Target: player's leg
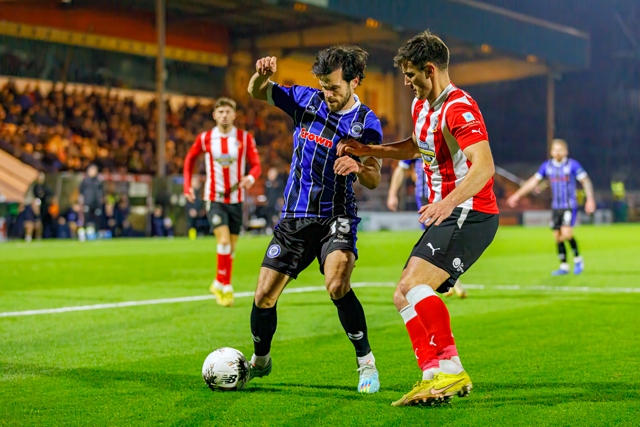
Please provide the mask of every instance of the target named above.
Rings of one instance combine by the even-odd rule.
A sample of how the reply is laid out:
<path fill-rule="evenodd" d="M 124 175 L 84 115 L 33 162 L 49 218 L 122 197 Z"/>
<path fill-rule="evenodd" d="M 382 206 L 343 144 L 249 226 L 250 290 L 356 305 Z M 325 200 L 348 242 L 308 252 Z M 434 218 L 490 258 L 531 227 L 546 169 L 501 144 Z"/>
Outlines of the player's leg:
<path fill-rule="evenodd" d="M 574 258 L 574 274 L 581 274 L 584 269 L 584 261 L 578 250 L 578 245 L 573 234 L 573 228 L 575 225 L 577 217 L 577 209 L 574 209 L 570 211 L 571 213 L 571 218 L 572 219 L 568 220 L 568 214 L 561 228 L 561 233 L 565 241 L 568 242 L 572 250 Z"/>
<path fill-rule="evenodd" d="M 25 242 L 29 243 L 30 242 L 31 242 L 33 238 L 34 228 L 34 222 L 32 221 L 25 220 L 24 222 L 25 238 Z"/>
<path fill-rule="evenodd" d="M 442 299 L 436 295 L 435 290 L 448 281 L 451 276 L 448 272 L 418 257 L 412 257 L 404 271 L 398 286 L 398 290 L 415 310 L 416 316 L 422 324 L 427 332 L 430 346 L 434 348 L 438 361 L 438 368 L 432 370 L 435 375 L 431 378 L 424 379 L 415 385 L 413 389 L 392 405 L 396 406 L 403 406 L 418 403 L 431 404 L 455 395 L 465 396 L 470 391 L 472 384 L 470 378 L 462 366 L 451 330 L 449 313 Z"/>
<path fill-rule="evenodd" d="M 239 204 L 226 205 L 225 208 L 227 210 L 229 218 L 230 246 L 231 251 L 228 268 L 229 290 L 233 291 L 231 286 L 232 282 L 233 262 L 234 262 L 236 245 L 243 225 L 243 218 L 242 203 L 237 203 Z M 233 302 L 233 294 L 232 292 L 228 294 Z"/>
<path fill-rule="evenodd" d="M 277 321 L 276 306 L 277 301 L 285 286 L 292 280 L 296 279 L 299 273 L 308 267 L 315 257 L 315 245 L 306 239 L 312 232 L 315 225 L 315 220 L 303 219 L 282 219 L 274 229 L 274 234 L 264 257 L 255 294 L 251 317 L 251 328 L 254 344 L 254 354 L 251 359 L 251 378 L 266 376 L 271 372 L 272 363 L 270 354 L 271 342 L 276 330 Z"/>
<path fill-rule="evenodd" d="M 554 227 L 553 231 L 554 235 L 554 239 L 556 243 L 557 248 L 558 258 L 560 262 L 560 265 L 558 269 L 553 271 L 552 274 L 554 276 L 565 275 L 569 273 L 569 266 L 567 262 L 567 258 L 566 249 L 564 238 L 561 231 L 562 225 L 562 214 L 554 212 Z"/>
<path fill-rule="evenodd" d="M 327 255 L 323 267 L 325 274 L 325 284 L 331 298 L 338 311 L 338 316 L 347 336 L 354 346 L 358 365 L 359 379 L 358 391 L 362 393 L 374 393 L 379 391 L 380 385 L 379 378 L 375 363 L 375 358 L 372 352 L 368 339 L 366 319 L 363 307 L 350 285 L 350 279 L 355 261 L 355 254 L 348 250 L 335 250 Z"/>
<path fill-rule="evenodd" d="M 435 346 L 430 345 L 430 336 L 428 331 L 424 326 L 418 317 L 414 308 L 407 300 L 402 292 L 396 287 L 393 298 L 395 306 L 402 318 L 410 338 L 418 366 L 423 372 L 422 380 L 428 380 L 432 379 L 439 369 L 439 360 L 435 350 Z"/>
<path fill-rule="evenodd" d="M 216 277 L 210 288 L 211 292 L 215 295 L 219 305 L 228 306 L 233 305 L 233 290 L 230 279 L 231 261 L 231 235 L 228 225 L 220 225 L 214 228 L 213 232 L 216 238 L 217 246 L 217 266 Z"/>
<path fill-rule="evenodd" d="M 277 315 L 276 306 L 278 298 L 286 286 L 293 279 L 285 274 L 271 269 L 267 267 L 261 267 L 260 273 L 254 299 L 254 302 L 251 313 L 251 329 L 254 346 L 254 353 L 251 359 L 250 374 L 250 378 L 268 376 L 272 368 L 272 361 L 270 355 L 271 343 L 277 327 Z"/>

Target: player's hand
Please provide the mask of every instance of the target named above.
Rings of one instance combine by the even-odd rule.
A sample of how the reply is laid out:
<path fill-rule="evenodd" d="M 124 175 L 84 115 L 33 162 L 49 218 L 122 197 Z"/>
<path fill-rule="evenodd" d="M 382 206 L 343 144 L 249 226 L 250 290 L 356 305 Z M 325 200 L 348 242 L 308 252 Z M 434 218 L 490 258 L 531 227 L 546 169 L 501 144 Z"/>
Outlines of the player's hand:
<path fill-rule="evenodd" d="M 238 187 L 241 189 L 247 189 L 247 190 L 251 188 L 255 182 L 255 179 L 250 175 L 245 175 L 240 181 Z"/>
<path fill-rule="evenodd" d="M 340 156 L 349 155 L 362 156 L 366 156 L 370 150 L 368 146 L 357 141 L 353 139 L 347 139 L 339 142 L 337 149 L 337 155 Z"/>
<path fill-rule="evenodd" d="M 520 197 L 514 194 L 508 198 L 506 203 L 510 208 L 514 208 L 518 205 Z"/>
<path fill-rule="evenodd" d="M 389 195 L 387 201 L 387 205 L 388 209 L 395 212 L 397 210 L 399 203 L 398 197 L 394 195 Z"/>
<path fill-rule="evenodd" d="M 337 159 L 334 165 L 334 172 L 338 175 L 346 176 L 352 173 L 361 173 L 364 166 L 351 157 L 345 156 Z"/>
<path fill-rule="evenodd" d="M 193 203 L 195 202 L 195 192 L 192 187 L 186 194 L 185 192 L 185 196 L 188 202 Z"/>
<path fill-rule="evenodd" d="M 588 214 L 593 214 L 596 210 L 596 204 L 594 200 L 587 200 L 587 201 L 585 205 L 585 212 Z"/>
<path fill-rule="evenodd" d="M 269 56 L 257 60 L 256 65 L 256 72 L 260 74 L 268 77 L 274 74 L 277 70 L 277 58 Z"/>
<path fill-rule="evenodd" d="M 437 226 L 441 224 L 443 220 L 449 217 L 452 213 L 456 206 L 449 205 L 451 204 L 445 200 L 426 205 L 420 208 L 419 212 L 421 215 L 419 221 L 425 224 L 425 226 L 429 226 L 433 224 Z"/>

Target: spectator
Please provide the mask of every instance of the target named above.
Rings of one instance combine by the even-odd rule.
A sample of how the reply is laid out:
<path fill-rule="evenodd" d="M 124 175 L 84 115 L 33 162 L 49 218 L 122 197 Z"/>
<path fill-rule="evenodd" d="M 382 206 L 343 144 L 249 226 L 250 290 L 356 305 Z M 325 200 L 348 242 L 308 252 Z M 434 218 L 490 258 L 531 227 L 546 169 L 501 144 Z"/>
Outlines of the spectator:
<path fill-rule="evenodd" d="M 45 181 L 45 173 L 40 172 L 37 179 L 34 183 L 32 191 L 34 200 L 39 198 L 40 202 L 39 207 L 40 212 L 41 232 L 45 237 L 53 237 L 55 236 L 53 219 L 50 210 L 53 192 Z"/>
<path fill-rule="evenodd" d="M 83 223 L 85 227 L 91 226 L 95 229 L 100 229 L 100 221 L 102 212 L 103 194 L 103 182 L 99 179 L 97 166 L 91 164 L 87 169 L 87 175 L 80 184 L 79 193 L 80 191 L 79 202 L 81 204 L 84 215 L 84 219 Z"/>

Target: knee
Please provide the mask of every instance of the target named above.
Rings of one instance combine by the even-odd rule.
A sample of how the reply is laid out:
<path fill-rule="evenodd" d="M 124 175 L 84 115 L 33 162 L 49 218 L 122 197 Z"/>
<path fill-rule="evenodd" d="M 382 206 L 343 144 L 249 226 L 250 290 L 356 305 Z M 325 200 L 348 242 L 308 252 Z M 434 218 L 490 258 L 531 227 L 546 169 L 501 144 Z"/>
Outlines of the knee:
<path fill-rule="evenodd" d="M 399 294 L 406 302 L 406 294 L 415 286 L 414 282 L 403 276 L 399 282 L 397 286 L 396 291 L 394 295 L 394 302 L 396 298 L 396 294 Z"/>
<path fill-rule="evenodd" d="M 332 300 L 337 300 L 342 298 L 350 291 L 350 286 L 347 280 L 342 280 L 337 278 L 326 281 L 326 288 Z"/>
<path fill-rule="evenodd" d="M 400 291 L 399 287 L 397 287 L 394 293 L 393 297 L 393 301 L 396 308 L 399 311 L 406 307 L 409 304 L 403 293 Z"/>
<path fill-rule="evenodd" d="M 277 297 L 272 295 L 264 286 L 259 285 L 255 293 L 254 299 L 255 305 L 259 308 L 270 308 L 274 307 L 277 302 Z"/>

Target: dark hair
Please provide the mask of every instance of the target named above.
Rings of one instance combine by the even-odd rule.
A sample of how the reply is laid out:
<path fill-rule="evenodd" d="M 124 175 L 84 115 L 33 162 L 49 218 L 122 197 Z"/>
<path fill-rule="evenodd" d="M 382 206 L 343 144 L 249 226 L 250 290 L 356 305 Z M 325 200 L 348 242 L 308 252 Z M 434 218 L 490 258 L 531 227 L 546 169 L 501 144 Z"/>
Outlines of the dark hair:
<path fill-rule="evenodd" d="M 441 70 L 447 70 L 449 62 L 449 50 L 445 43 L 437 36 L 427 30 L 420 33 L 408 41 L 403 47 L 399 48 L 398 53 L 394 58 L 394 64 L 397 68 L 406 66 L 408 62 L 412 62 L 417 68 L 423 70 L 428 61 L 432 63 Z"/>
<path fill-rule="evenodd" d="M 231 107 L 235 112 L 237 108 L 236 102 L 233 100 L 229 98 L 225 97 L 219 97 L 214 106 L 214 111 L 218 108 L 222 107 L 227 106 Z"/>
<path fill-rule="evenodd" d="M 368 53 L 358 46 L 346 45 L 336 45 L 320 51 L 316 56 L 316 60 L 312 66 L 311 71 L 315 76 L 322 76 L 327 75 L 341 68 L 342 70 L 342 77 L 345 81 L 349 82 L 356 78 L 359 78 L 359 85 L 365 77 L 366 62 L 368 57 Z"/>

